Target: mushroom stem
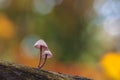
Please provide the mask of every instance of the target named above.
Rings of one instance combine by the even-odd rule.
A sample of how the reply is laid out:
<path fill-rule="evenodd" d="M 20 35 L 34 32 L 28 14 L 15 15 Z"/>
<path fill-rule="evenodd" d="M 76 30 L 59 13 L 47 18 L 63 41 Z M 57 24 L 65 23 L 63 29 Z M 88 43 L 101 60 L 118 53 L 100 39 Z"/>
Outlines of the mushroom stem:
<path fill-rule="evenodd" d="M 45 65 L 47 59 L 47 55 L 46 53 L 45 58 L 43 64 L 40 64 L 42 65 L 38 67 L 41 68 Z"/>
<path fill-rule="evenodd" d="M 39 68 L 41 64 L 42 58 L 42 46 L 40 46 L 40 55 L 38 67 Z"/>

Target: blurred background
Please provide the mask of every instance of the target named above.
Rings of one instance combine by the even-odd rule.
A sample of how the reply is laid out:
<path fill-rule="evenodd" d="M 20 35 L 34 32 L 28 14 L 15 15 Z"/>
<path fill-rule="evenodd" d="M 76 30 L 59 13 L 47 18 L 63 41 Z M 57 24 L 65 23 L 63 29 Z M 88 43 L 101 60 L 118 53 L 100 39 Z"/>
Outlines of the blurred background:
<path fill-rule="evenodd" d="M 47 62 L 43 69 L 59 72 L 82 76 L 94 79 L 95 80 L 120 80 L 120 0 L 0 0 L 0 59 L 6 61 L 13 62 L 33 67 L 37 67 L 39 58 L 39 50 L 35 49 L 33 46 L 36 41 L 40 39 L 44 39 L 48 45 L 50 49 L 53 54 L 52 58 L 47 60 Z"/>

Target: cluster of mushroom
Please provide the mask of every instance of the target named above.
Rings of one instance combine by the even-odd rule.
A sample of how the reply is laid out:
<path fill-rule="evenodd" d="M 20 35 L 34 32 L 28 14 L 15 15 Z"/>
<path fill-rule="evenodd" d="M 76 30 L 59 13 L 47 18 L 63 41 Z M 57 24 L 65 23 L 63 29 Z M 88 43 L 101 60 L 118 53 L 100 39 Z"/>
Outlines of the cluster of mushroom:
<path fill-rule="evenodd" d="M 34 47 L 40 50 L 40 55 L 38 67 L 40 69 L 45 65 L 47 58 L 51 58 L 52 56 L 52 54 L 44 40 L 41 39 L 37 41 L 34 45 Z M 43 64 L 41 64 L 42 59 L 43 57 L 44 61 Z"/>

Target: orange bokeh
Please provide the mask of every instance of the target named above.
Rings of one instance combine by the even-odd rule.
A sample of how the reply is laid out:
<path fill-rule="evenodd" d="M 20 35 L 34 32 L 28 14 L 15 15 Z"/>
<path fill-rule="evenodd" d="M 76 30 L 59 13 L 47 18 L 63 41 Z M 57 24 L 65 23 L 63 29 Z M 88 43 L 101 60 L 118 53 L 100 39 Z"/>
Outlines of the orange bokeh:
<path fill-rule="evenodd" d="M 101 61 L 100 63 L 102 67 L 105 71 L 105 73 L 107 76 L 116 80 L 120 80 L 120 54 L 115 52 L 111 52 L 105 55 L 104 56 Z"/>
<path fill-rule="evenodd" d="M 14 36 L 15 32 L 14 25 L 12 21 L 8 19 L 8 17 L 4 14 L 0 13 L 0 37 L 7 39 L 8 39 Z"/>

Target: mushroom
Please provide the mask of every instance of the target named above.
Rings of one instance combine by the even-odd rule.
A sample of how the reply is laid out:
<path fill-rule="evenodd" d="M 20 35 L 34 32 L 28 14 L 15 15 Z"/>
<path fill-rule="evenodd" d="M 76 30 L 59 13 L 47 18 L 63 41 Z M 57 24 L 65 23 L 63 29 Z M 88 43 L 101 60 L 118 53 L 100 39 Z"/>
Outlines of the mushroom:
<path fill-rule="evenodd" d="M 48 48 L 48 47 L 44 40 L 41 39 L 37 41 L 34 45 L 35 48 L 40 49 L 40 47 L 42 47 L 46 49 Z"/>
<path fill-rule="evenodd" d="M 44 40 L 41 39 L 37 41 L 34 45 L 35 48 L 40 49 L 40 56 L 39 61 L 38 68 L 42 68 L 46 62 L 47 58 L 53 57 L 52 56 L 52 54 L 48 48 L 48 47 Z M 45 59 L 42 65 L 41 62 L 42 58 L 44 58 Z"/>
<path fill-rule="evenodd" d="M 50 50 L 45 50 L 42 54 L 42 58 L 44 58 L 44 63 L 38 68 L 42 68 L 46 62 L 47 58 L 51 58 L 52 56 L 52 52 L 51 54 Z"/>

